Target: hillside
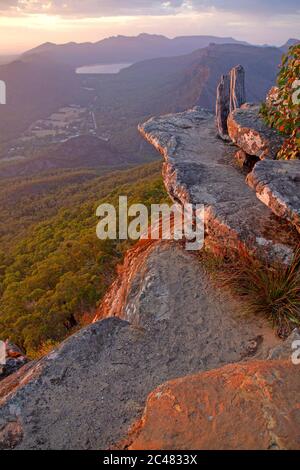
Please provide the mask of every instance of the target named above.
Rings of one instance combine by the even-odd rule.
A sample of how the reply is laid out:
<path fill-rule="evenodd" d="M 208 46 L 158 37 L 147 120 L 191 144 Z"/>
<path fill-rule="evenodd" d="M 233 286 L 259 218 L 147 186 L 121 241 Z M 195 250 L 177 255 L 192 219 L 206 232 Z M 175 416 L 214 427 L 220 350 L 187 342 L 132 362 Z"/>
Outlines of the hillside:
<path fill-rule="evenodd" d="M 47 60 L 52 60 L 75 67 L 92 64 L 131 63 L 153 58 L 175 56 L 188 53 L 200 48 L 206 47 L 211 43 L 221 44 L 228 43 L 244 43 L 231 38 L 223 38 L 212 36 L 194 36 L 178 37 L 171 39 L 161 35 L 140 34 L 139 36 L 133 37 L 119 36 L 107 38 L 95 43 L 78 43 L 74 42 L 63 44 L 46 43 L 28 51 L 23 55 L 24 59 L 34 55 Z"/>
<path fill-rule="evenodd" d="M 247 80 L 247 101 L 263 101 L 267 92 L 275 82 L 278 66 L 281 61 L 282 52 L 278 48 L 245 46 L 232 44 L 211 46 L 196 51 L 191 54 L 175 57 L 145 61 L 135 64 L 116 75 L 90 75 L 82 78 L 84 86 L 94 88 L 98 97 L 95 107 L 99 132 L 110 134 L 112 144 L 125 152 L 131 151 L 139 152 L 141 141 L 136 129 L 138 123 L 153 115 L 175 112 L 197 105 L 213 110 L 215 106 L 216 90 L 220 77 L 238 63 L 242 64 L 246 70 Z"/>
<path fill-rule="evenodd" d="M 114 148 L 108 143 L 95 136 L 83 135 L 81 136 L 72 138 L 65 142 L 46 146 L 38 149 L 28 151 L 28 157 L 19 161 L 6 162 L 0 163 L 0 178 L 24 176 L 30 176 L 59 169 L 94 168 L 103 172 L 130 165 L 130 158 L 121 154 L 118 150 Z"/>
<path fill-rule="evenodd" d="M 300 43 L 300 40 L 299 39 L 291 38 L 282 46 L 281 45 L 281 49 L 286 53 L 290 47 L 291 47 L 299 43 Z"/>
<path fill-rule="evenodd" d="M 83 93 L 78 82 L 76 75 L 72 69 L 64 65 L 60 65 L 42 60 L 18 60 L 8 64 L 0 65 L 0 79 L 5 81 L 7 86 L 7 104 L 0 107 L 0 119 L 1 123 L 0 136 L 0 145 L 9 140 L 17 136 L 35 121 L 41 118 L 46 117 L 59 108 L 63 106 L 74 102 L 78 102 Z"/>
<path fill-rule="evenodd" d="M 158 202 L 167 198 L 162 184 L 160 164 L 155 163 L 130 170 L 99 177 L 91 172 L 78 172 L 54 175 L 46 178 L 8 180 L 2 183 L 0 193 L 1 220 L 0 233 L 0 324 L 1 338 L 9 338 L 33 355 L 45 344 L 60 341 L 82 325 L 85 313 L 90 321 L 89 312 L 93 311 L 115 276 L 115 267 L 128 247 L 128 242 L 110 241 L 100 241 L 96 236 L 97 219 L 95 214 L 97 206 L 105 201 L 118 205 L 118 195 L 126 194 L 131 202 L 142 202 L 147 205 Z"/>
<path fill-rule="evenodd" d="M 0 55 L 0 65 L 2 65 L 10 63 L 17 59 L 17 56 L 15 55 Z"/>

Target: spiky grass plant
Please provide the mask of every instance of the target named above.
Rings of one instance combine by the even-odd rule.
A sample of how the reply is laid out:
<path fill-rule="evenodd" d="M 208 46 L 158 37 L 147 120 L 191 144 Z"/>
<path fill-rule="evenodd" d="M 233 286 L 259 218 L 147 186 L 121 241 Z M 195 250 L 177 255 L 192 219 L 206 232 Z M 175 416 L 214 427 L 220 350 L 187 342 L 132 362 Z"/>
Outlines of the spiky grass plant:
<path fill-rule="evenodd" d="M 244 303 L 246 312 L 263 315 L 268 319 L 277 330 L 279 336 L 285 337 L 296 327 L 300 325 L 300 247 L 296 251 L 294 257 L 290 265 L 285 267 L 278 263 L 271 265 L 264 263 L 251 255 L 245 248 L 241 247 L 233 258 L 214 259 L 212 262 L 211 255 L 204 255 L 204 263 L 208 268 L 211 273 L 215 268 L 214 276 L 222 285 L 227 287 L 241 299 Z"/>

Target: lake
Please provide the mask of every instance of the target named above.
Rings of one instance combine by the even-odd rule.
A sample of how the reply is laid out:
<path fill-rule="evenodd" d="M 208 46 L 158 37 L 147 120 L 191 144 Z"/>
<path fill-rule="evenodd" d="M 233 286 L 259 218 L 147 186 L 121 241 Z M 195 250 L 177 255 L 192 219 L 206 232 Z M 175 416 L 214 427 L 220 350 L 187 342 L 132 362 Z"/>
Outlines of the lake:
<path fill-rule="evenodd" d="M 119 73 L 122 69 L 126 68 L 133 64 L 129 63 L 120 63 L 118 64 L 97 64 L 85 66 L 80 67 L 76 69 L 76 73 L 79 74 L 115 74 Z"/>

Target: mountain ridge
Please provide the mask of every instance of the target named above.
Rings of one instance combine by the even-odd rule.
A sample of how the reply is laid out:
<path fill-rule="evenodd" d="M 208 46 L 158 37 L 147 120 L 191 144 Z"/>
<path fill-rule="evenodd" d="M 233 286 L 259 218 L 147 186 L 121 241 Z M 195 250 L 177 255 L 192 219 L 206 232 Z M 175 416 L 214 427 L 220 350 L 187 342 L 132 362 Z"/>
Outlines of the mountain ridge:
<path fill-rule="evenodd" d="M 230 37 L 221 37 L 204 35 L 190 36 L 179 36 L 172 39 L 162 35 L 153 35 L 145 33 L 135 36 L 114 36 L 100 40 L 94 43 L 88 42 L 81 43 L 73 42 L 62 44 L 58 44 L 47 42 L 25 52 L 21 57 L 27 59 L 32 56 L 37 56 L 64 63 L 76 67 L 98 63 L 137 62 L 141 60 L 167 56 L 175 56 L 188 53 L 200 48 L 206 47 L 211 43 L 223 44 L 227 43 L 242 44 L 249 44 Z"/>
<path fill-rule="evenodd" d="M 292 38 L 290 38 L 285 44 L 280 47 L 280 49 L 284 51 L 285 52 L 287 52 L 290 47 L 296 45 L 298 43 L 300 43 L 300 39 Z"/>
<path fill-rule="evenodd" d="M 112 139 L 114 145 L 127 152 L 128 141 L 134 151 L 138 151 L 141 140 L 136 129 L 138 123 L 154 115 L 183 111 L 196 105 L 213 110 L 215 106 L 216 91 L 221 75 L 225 73 L 238 64 L 242 64 L 245 68 L 247 75 L 247 100 L 255 102 L 263 101 L 269 89 L 275 84 L 278 65 L 281 61 L 282 51 L 277 48 L 249 46 L 230 44 L 214 45 L 194 51 L 190 54 L 166 58 L 157 58 L 136 63 L 115 75 L 90 75 L 83 78 L 86 87 L 96 88 L 96 92 L 101 98 L 95 104 L 95 111 L 98 121 L 98 127 L 105 130 L 109 124 L 114 131 Z M 123 120 L 126 116 L 125 126 Z"/>

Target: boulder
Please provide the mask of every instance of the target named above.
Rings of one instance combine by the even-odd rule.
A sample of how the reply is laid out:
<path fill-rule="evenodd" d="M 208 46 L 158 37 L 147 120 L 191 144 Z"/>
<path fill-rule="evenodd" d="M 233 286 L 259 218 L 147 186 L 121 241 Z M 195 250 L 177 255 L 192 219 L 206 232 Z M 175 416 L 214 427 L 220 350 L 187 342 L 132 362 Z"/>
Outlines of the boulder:
<path fill-rule="evenodd" d="M 28 361 L 28 360 L 25 356 L 23 357 L 24 356 L 17 358 L 9 358 L 6 360 L 6 364 L 2 367 L 2 371 L 0 374 L 0 380 L 12 374 L 24 366 Z"/>
<path fill-rule="evenodd" d="M 121 447 L 136 451 L 141 449 L 150 450 L 265 450 L 300 450 L 300 411 L 299 407 L 300 385 L 299 366 L 294 366 L 291 361 L 273 361 L 255 362 L 231 365 L 220 369 L 175 380 L 162 385 L 149 395 L 142 419 L 136 423 L 127 439 L 123 442 Z"/>
<path fill-rule="evenodd" d="M 25 355 L 23 351 L 17 346 L 8 340 L 6 340 L 5 345 L 6 349 L 6 353 L 7 357 L 12 358 L 17 358 L 21 357 Z"/>
<path fill-rule="evenodd" d="M 273 360 L 283 359 L 287 359 L 291 360 L 292 355 L 296 348 L 300 351 L 300 330 L 296 328 L 286 340 L 282 343 L 278 345 L 273 349 L 270 352 L 268 359 Z"/>
<path fill-rule="evenodd" d="M 227 122 L 229 135 L 232 141 L 246 153 L 250 155 L 258 157 L 260 159 L 275 159 L 284 142 L 284 138 L 274 129 L 267 126 L 260 115 L 260 110 L 259 106 L 253 105 L 247 105 L 230 113 Z"/>
<path fill-rule="evenodd" d="M 256 191 L 257 197 L 279 217 L 287 220 L 293 224 L 300 234 L 300 160 L 295 160 L 287 161 L 283 160 L 277 161 L 265 160 L 256 164 L 252 172 L 248 175 L 247 180 L 248 185 Z"/>
<path fill-rule="evenodd" d="M 5 363 L 0 365 L 0 380 L 15 372 L 22 367 L 29 361 L 22 350 L 18 347 L 9 341 L 7 339 L 4 343 L 5 347 Z"/>

